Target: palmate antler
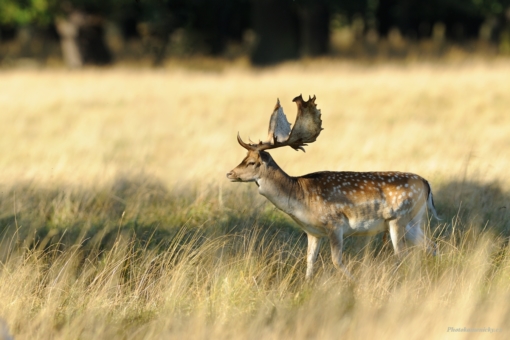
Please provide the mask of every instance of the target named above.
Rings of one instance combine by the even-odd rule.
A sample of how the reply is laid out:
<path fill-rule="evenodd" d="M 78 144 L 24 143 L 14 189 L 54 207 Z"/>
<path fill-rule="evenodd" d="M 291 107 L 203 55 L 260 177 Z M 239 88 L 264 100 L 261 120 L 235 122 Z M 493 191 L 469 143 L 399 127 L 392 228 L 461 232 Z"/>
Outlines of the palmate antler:
<path fill-rule="evenodd" d="M 298 110 L 295 123 L 291 130 L 291 125 L 288 121 L 278 100 L 270 119 L 268 135 L 268 141 L 255 144 L 244 143 L 238 134 L 238 141 L 240 145 L 249 150 L 256 150 L 260 151 L 277 148 L 285 146 L 289 146 L 296 150 L 300 150 L 305 151 L 304 146 L 315 141 L 323 129 L 322 127 L 321 112 L 316 107 L 315 101 L 316 97 L 311 98 L 307 101 L 304 101 L 301 95 L 292 100 L 297 104 Z"/>

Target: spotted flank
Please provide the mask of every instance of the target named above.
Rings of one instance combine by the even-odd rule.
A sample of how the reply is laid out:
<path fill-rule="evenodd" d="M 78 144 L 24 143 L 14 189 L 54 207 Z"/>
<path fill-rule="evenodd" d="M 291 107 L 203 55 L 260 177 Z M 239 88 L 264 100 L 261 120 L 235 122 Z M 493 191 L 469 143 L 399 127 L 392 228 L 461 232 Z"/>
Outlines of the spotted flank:
<path fill-rule="evenodd" d="M 372 213 L 376 213 L 387 219 L 410 213 L 419 205 L 426 202 L 430 187 L 424 179 L 417 175 L 411 173 L 391 172 L 333 172 L 325 171 L 306 175 L 299 178 L 302 188 L 308 189 L 310 201 L 330 205 L 330 211 L 339 210 L 348 217 L 358 217 Z"/>

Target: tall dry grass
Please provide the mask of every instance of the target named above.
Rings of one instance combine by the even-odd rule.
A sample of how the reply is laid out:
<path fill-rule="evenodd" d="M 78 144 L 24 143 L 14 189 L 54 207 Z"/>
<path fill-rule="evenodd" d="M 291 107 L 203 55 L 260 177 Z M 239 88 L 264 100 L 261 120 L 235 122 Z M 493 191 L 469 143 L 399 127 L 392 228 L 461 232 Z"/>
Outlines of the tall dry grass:
<path fill-rule="evenodd" d="M 510 64 L 504 61 L 458 65 L 355 65 L 321 61 L 259 70 L 235 67 L 206 72 L 173 67 L 161 70 L 91 69 L 77 72 L 5 70 L 0 73 L 0 319 L 0 337 L 33 338 L 227 338 L 507 338 L 510 312 L 509 195 L 510 99 Z M 273 104 L 279 97 L 290 120 L 295 115 L 293 96 L 316 94 L 325 129 L 306 154 L 274 149 L 273 157 L 291 175 L 320 170 L 395 170 L 416 172 L 431 181 L 442 222 L 431 221 L 430 232 L 440 246 L 440 255 L 432 259 L 414 250 L 397 269 L 391 251 L 379 238 L 348 238 L 344 260 L 357 282 L 352 285 L 333 269 L 326 246 L 320 252 L 318 273 L 311 283 L 304 282 L 306 239 L 290 220 L 257 195 L 255 186 L 229 183 L 224 175 L 245 156 L 235 140 L 236 133 L 255 139 L 264 137 Z M 478 332 L 452 332 L 448 327 L 474 329 Z"/>

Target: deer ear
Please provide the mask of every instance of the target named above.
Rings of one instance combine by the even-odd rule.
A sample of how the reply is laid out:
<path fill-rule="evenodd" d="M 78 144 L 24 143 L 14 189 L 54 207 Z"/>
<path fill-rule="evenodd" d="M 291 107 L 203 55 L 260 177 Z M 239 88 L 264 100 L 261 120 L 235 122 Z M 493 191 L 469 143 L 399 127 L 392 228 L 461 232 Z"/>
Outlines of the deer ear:
<path fill-rule="evenodd" d="M 268 163 L 271 159 L 271 157 L 269 153 L 262 151 L 260 153 L 259 151 L 260 159 L 263 161 L 261 162 Z"/>

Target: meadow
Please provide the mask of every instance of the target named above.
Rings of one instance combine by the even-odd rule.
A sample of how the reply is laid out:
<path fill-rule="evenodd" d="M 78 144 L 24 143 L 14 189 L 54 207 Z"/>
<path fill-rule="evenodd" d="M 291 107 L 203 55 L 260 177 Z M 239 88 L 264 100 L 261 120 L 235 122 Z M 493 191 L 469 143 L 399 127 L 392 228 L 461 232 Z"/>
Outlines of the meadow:
<path fill-rule="evenodd" d="M 448 63 L 359 64 L 328 60 L 296 62 L 264 69 L 222 64 L 196 68 L 193 63 L 154 69 L 121 66 L 108 69 L 85 69 L 81 71 L 4 69 L 0 73 L 0 339 L 161 339 L 177 338 L 268 339 L 423 339 L 509 338 L 510 327 L 510 178 L 510 61 L 501 60 Z M 254 184 L 230 183 L 224 176 L 242 160 L 246 151 L 237 144 L 236 133 L 255 141 L 266 137 L 268 120 L 278 97 L 291 122 L 297 111 L 292 99 L 299 94 L 316 96 L 325 129 L 305 153 L 284 149 L 270 151 L 273 157 L 290 176 L 322 170 L 369 171 L 393 170 L 414 172 L 430 180 L 441 221 L 431 219 L 426 229 L 439 247 L 439 256 L 429 257 L 421 250 L 412 250 L 397 269 L 391 246 L 382 243 L 382 236 L 347 238 L 344 262 L 357 281 L 352 284 L 332 267 L 327 243 L 322 246 L 314 280 L 304 281 L 306 237 L 292 221 L 258 194 Z"/>

